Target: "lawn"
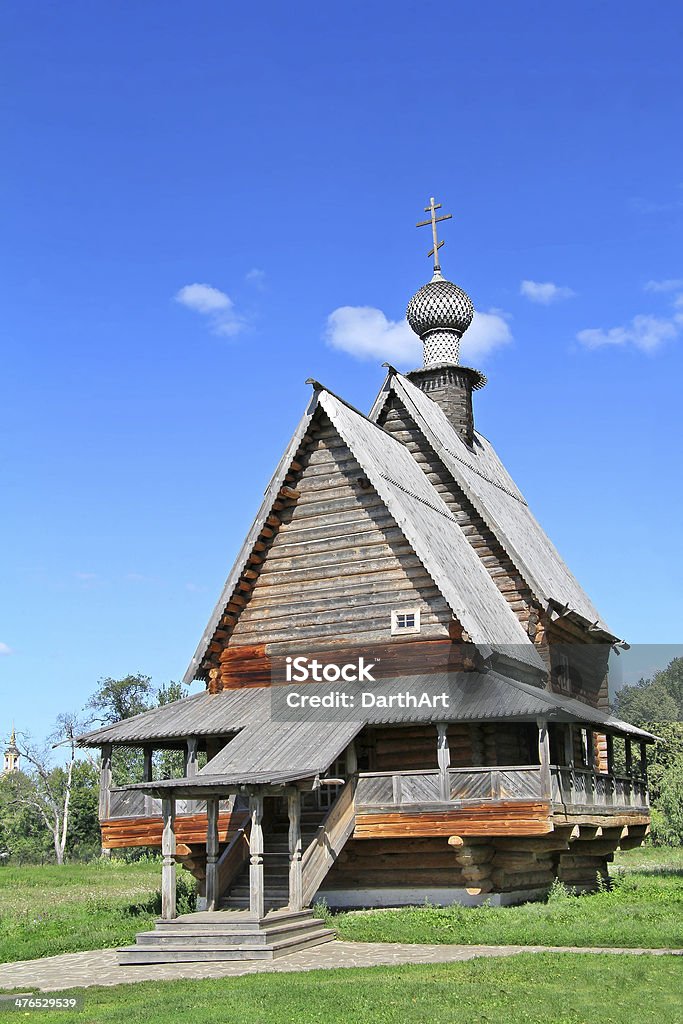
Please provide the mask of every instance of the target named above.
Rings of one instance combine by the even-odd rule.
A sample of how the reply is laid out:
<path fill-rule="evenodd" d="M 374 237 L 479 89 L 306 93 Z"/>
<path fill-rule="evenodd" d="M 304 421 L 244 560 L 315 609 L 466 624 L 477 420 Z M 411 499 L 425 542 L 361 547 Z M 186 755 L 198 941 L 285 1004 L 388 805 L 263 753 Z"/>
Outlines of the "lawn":
<path fill-rule="evenodd" d="M 359 941 L 439 942 L 444 943 L 683 947 L 683 851 L 646 848 L 617 856 L 613 866 L 614 890 L 583 897 L 552 896 L 549 902 L 510 908 L 409 908 L 402 910 L 332 915 L 331 922 L 341 938 Z M 128 863 L 114 860 L 84 865 L 0 868 L 0 963 L 62 953 L 132 944 L 136 932 L 151 928 L 160 910 L 160 868 L 157 862 Z M 180 910 L 189 910 L 192 882 L 187 872 L 179 871 Z"/>
<path fill-rule="evenodd" d="M 324 915 L 344 940 L 384 942 L 602 946 L 679 948 L 683 946 L 683 851 L 648 848 L 618 855 L 612 868 L 613 890 L 572 897 L 560 888 L 553 892 L 547 902 L 504 908 L 485 906 L 477 908 L 452 907 L 442 908 L 427 906 L 385 911 L 352 912 Z"/>
<path fill-rule="evenodd" d="M 150 927 L 160 910 L 160 865 L 152 861 L 129 863 L 115 859 L 84 864 L 12 867 L 0 867 L 0 963 L 77 951 L 109 947 L 130 943 L 136 932 Z M 179 871 L 181 896 L 187 897 L 189 875 Z"/>
<path fill-rule="evenodd" d="M 83 1010 L 59 1012 L 60 1022 L 167 1024 L 168 1020 L 189 1020 L 197 1024 L 398 1024 L 430 1022 L 481 1024 L 629 1024 L 674 1024 L 681 1021 L 681 992 L 683 988 L 683 959 L 679 957 L 571 954 L 525 954 L 504 959 L 483 959 L 446 965 L 405 966 L 255 975 L 219 980 L 140 983 L 70 992 L 84 999 Z M 55 1021 L 55 1012 L 30 1011 L 31 1021 Z M 17 1021 L 17 1013 L 0 1011 L 0 1020 Z"/>

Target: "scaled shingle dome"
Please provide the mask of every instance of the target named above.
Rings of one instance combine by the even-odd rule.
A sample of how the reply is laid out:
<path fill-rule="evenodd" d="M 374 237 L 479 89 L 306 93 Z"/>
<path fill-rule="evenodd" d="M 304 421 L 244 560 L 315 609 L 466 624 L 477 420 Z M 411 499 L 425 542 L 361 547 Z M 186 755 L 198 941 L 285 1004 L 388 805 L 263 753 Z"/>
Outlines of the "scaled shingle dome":
<path fill-rule="evenodd" d="M 471 299 L 462 289 L 453 283 L 435 275 L 432 280 L 417 291 L 408 304 L 406 316 L 410 326 L 418 336 L 423 337 L 427 332 L 440 329 L 452 330 L 461 336 L 471 324 L 475 312 Z"/>

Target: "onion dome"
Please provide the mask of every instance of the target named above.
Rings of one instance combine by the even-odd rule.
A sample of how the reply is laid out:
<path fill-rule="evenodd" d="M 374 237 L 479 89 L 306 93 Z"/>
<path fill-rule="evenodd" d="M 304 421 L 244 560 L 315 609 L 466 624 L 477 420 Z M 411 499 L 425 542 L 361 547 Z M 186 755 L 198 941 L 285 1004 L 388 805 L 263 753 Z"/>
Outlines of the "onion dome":
<path fill-rule="evenodd" d="M 408 304 L 406 315 L 410 327 L 424 341 L 424 367 L 443 364 L 458 364 L 460 339 L 471 323 L 474 315 L 474 307 L 468 294 L 455 284 L 443 278 L 436 268 L 432 280 L 417 291 Z"/>
<path fill-rule="evenodd" d="M 472 302 L 467 293 L 455 284 L 436 274 L 431 281 L 418 290 L 409 302 L 406 315 L 409 324 L 415 333 L 422 338 L 429 332 L 435 330 L 446 330 L 455 331 L 460 338 L 472 322 L 474 311 Z"/>

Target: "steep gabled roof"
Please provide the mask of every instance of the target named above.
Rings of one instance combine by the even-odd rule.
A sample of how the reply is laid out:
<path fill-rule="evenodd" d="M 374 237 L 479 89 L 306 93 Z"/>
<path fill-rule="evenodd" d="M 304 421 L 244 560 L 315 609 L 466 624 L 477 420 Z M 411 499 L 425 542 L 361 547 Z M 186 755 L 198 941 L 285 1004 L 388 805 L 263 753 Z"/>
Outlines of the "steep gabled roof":
<path fill-rule="evenodd" d="M 324 391 L 320 393 L 320 403 L 360 464 L 457 619 L 485 656 L 494 650 L 543 671 L 544 665 L 524 629 L 464 535 L 455 517 L 405 446 L 331 393 Z"/>
<path fill-rule="evenodd" d="M 391 371 L 370 414 L 372 419 L 378 419 L 391 393 L 395 393 L 430 445 L 510 557 L 538 600 L 546 606 L 551 602 L 574 613 L 587 623 L 615 639 L 591 602 L 530 510 L 523 496 L 504 467 L 489 441 L 476 432 L 473 450 L 466 445 L 439 405 L 408 379 L 396 371 Z"/>
<path fill-rule="evenodd" d="M 316 393 L 294 435 L 267 490 L 260 509 L 225 585 L 223 591 L 184 678 L 187 683 L 194 678 L 286 476 L 292 462 L 317 409 L 323 410 L 353 454 L 465 631 L 486 657 L 495 651 L 534 669 L 544 671 L 544 664 L 528 636 L 463 534 L 453 514 L 405 447 L 383 429 L 333 394 L 316 384 Z"/>

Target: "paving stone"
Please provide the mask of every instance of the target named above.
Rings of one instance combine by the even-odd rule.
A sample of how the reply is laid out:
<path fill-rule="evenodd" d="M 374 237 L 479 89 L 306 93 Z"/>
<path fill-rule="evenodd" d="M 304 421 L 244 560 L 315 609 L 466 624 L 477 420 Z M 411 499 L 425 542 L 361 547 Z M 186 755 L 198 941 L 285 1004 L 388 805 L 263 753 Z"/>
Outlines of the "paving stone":
<path fill-rule="evenodd" d="M 554 952 L 643 955 L 683 955 L 682 949 L 593 948 L 525 946 L 426 945 L 387 943 L 360 943 L 335 941 L 321 946 L 288 955 L 274 961 L 231 961 L 211 963 L 119 966 L 114 949 L 67 954 L 34 960 L 0 965 L 0 990 L 36 988 L 45 992 L 94 986 L 106 986 L 152 980 L 223 978 L 259 973 L 276 973 L 388 965 L 445 963 L 469 960 L 478 957 L 501 957 L 525 953 Z"/>

